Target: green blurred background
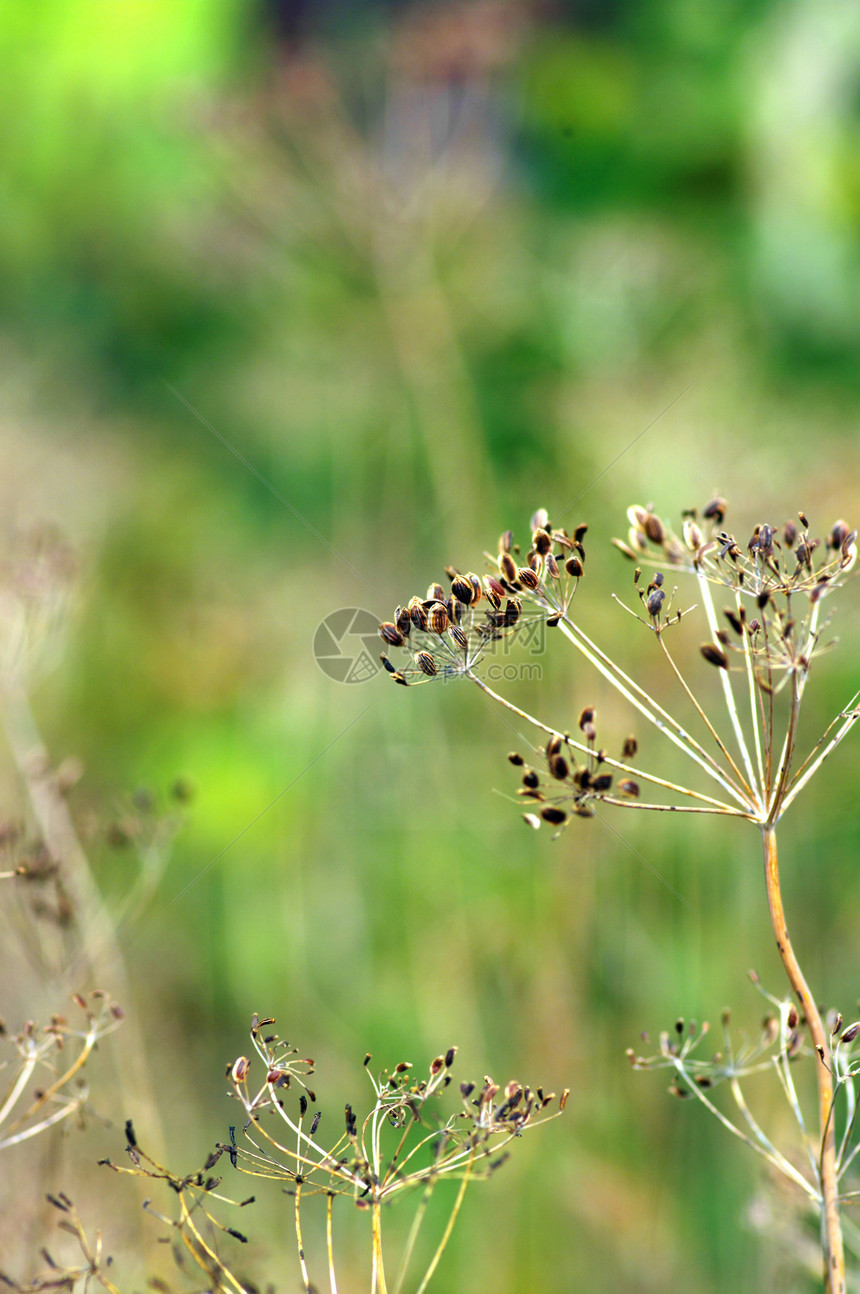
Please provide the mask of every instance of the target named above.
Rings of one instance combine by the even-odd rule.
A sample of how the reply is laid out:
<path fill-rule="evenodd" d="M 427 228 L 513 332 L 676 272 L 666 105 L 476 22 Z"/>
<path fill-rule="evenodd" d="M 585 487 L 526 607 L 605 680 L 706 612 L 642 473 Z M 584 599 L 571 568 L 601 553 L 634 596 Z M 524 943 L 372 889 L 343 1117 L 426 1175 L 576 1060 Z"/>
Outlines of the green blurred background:
<path fill-rule="evenodd" d="M 109 829 L 134 789 L 190 778 L 197 790 L 158 893 L 120 938 L 133 997 L 123 1003 L 141 1034 L 158 1107 L 93 1075 L 95 1108 L 114 1122 L 15 1162 L 15 1182 L 31 1258 L 53 1224 L 37 1205 L 45 1187 L 73 1194 L 115 1255 L 121 1287 L 141 1287 L 147 1223 L 133 1189 L 93 1167 L 97 1155 L 122 1153 L 121 1121 L 133 1111 L 141 1142 L 163 1130 L 177 1172 L 197 1167 L 232 1119 L 222 1066 L 245 1050 L 250 1012 L 266 1013 L 317 1062 L 323 1108 L 362 1098 L 361 1060 L 422 1062 L 457 1042 L 459 1077 L 512 1077 L 573 1091 L 565 1118 L 528 1138 L 502 1173 L 472 1191 L 433 1288 L 445 1291 L 732 1290 L 808 1288 L 786 1226 L 790 1204 L 768 1190 L 758 1165 L 699 1110 L 669 1099 L 663 1075 L 632 1074 L 623 1050 L 682 1016 L 715 1019 L 726 1002 L 753 1032 L 762 1010 L 744 975 L 751 965 L 781 994 L 752 828 L 630 815 L 574 824 L 557 843 L 520 825 L 504 754 L 517 741 L 474 688 L 335 683 L 313 659 L 316 626 L 339 607 L 385 616 L 452 564 L 475 569 L 506 526 L 523 536 L 535 506 L 589 526 L 588 575 L 577 602 L 585 623 L 664 688 L 658 665 L 608 594 L 628 587 L 629 569 L 609 545 L 630 503 L 652 501 L 667 519 L 724 491 L 738 531 L 806 509 L 816 529 L 860 516 L 860 9 L 844 0 L 690 0 L 364 4 L 222 0 L 5 0 L 0 5 L 0 383 L 0 493 L 7 535 L 48 521 L 75 546 L 81 574 L 59 652 L 33 688 L 33 708 L 53 758 L 79 757 L 86 771 L 72 798 L 101 888 L 117 902 L 135 875 L 134 853 L 111 846 Z M 794 809 L 784 834 L 786 904 L 816 992 L 851 1016 L 857 996 L 858 825 L 849 748 Z M 514 686 L 516 699 L 563 727 L 594 702 L 624 736 L 632 721 L 559 640 L 540 661 L 544 680 Z M 287 1290 L 300 1287 L 284 1200 L 275 1195 L 240 1222 L 254 1243 L 242 1271 Z M 856 684 L 857 598 L 842 592 L 841 649 L 820 665 L 811 734 Z M 366 1288 L 357 1229 L 343 1254 L 343 1289 Z M 26 1014 L 39 977 L 15 962 L 5 975 Z M 4 754 L 4 808 L 21 812 L 22 789 Z"/>

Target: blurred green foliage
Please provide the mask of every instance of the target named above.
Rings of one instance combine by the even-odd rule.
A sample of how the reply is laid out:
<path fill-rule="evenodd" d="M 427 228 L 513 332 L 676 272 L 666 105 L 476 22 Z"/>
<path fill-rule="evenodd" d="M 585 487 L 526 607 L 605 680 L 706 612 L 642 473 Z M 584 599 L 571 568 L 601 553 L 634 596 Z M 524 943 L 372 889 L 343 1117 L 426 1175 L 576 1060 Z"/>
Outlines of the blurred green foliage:
<path fill-rule="evenodd" d="M 760 1007 L 744 982 L 749 964 L 780 992 L 751 831 L 628 819 L 576 824 L 556 844 L 521 830 L 503 755 L 517 738 L 466 686 L 415 690 L 333 683 L 314 662 L 311 643 L 321 618 L 343 606 L 383 616 L 452 563 L 472 569 L 507 525 L 522 535 L 538 503 L 566 524 L 590 520 L 583 620 L 623 653 L 645 653 L 607 597 L 631 572 L 609 545 L 630 502 L 653 500 L 667 518 L 724 490 L 737 530 L 805 508 L 818 529 L 859 514 L 860 18 L 838 0 L 676 0 L 556 9 L 492 3 L 305 8 L 289 40 L 275 19 L 290 6 L 160 0 L 0 3 L 2 238 L 0 242 L 4 511 L 10 528 L 56 521 L 78 549 L 82 577 L 60 664 L 38 682 L 33 705 L 54 756 L 79 755 L 87 772 L 72 801 L 80 818 L 103 825 L 124 792 L 190 776 L 197 795 L 162 886 L 123 944 L 176 1171 L 197 1165 L 232 1117 L 220 1077 L 257 1009 L 319 1060 L 337 1110 L 369 1049 L 381 1065 L 459 1044 L 461 1077 L 491 1074 L 574 1089 L 566 1118 L 533 1137 L 493 1183 L 472 1190 L 437 1290 L 715 1290 L 805 1288 L 773 1218 L 754 1235 L 757 1168 L 696 1110 L 671 1103 L 658 1079 L 629 1072 L 623 1049 L 682 1015 L 715 1018 L 726 1000 L 755 1028 Z M 816 991 L 849 1014 L 856 988 L 857 818 L 846 750 L 795 810 L 784 842 L 787 904 Z M 595 702 L 622 733 L 632 720 L 556 642 L 520 696 L 562 727 Z M 850 696 L 856 681 L 857 606 L 843 593 L 842 649 L 819 667 L 820 708 L 809 731 Z M 256 1280 L 285 1277 L 277 1198 L 245 1226 L 264 1248 Z M 90 835 L 94 866 L 107 892 L 121 894 L 128 864 L 97 826 Z M 99 1153 L 117 1153 L 123 1111 L 103 1092 Z M 68 1140 L 62 1172 L 95 1197 L 97 1173 Z M 104 1232 L 126 1206 L 114 1192 Z"/>

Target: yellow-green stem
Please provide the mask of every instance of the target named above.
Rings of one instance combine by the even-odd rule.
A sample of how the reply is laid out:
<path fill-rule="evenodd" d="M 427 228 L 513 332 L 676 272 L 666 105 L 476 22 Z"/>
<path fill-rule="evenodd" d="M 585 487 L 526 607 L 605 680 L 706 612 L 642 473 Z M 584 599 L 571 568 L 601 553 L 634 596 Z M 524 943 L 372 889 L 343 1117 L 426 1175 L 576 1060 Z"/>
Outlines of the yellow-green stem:
<path fill-rule="evenodd" d="M 818 1057 L 816 1064 L 819 1116 L 819 1127 L 821 1132 L 820 1165 L 822 1200 L 822 1232 L 825 1264 L 824 1277 L 827 1294 L 845 1294 L 845 1264 L 839 1205 L 834 1122 L 830 1116 L 833 1102 L 833 1081 L 830 1066 L 829 1040 L 820 1013 L 802 972 L 789 938 L 780 888 L 776 835 L 773 825 L 765 825 L 762 829 L 765 876 L 770 915 L 778 951 L 790 983 L 797 997 Z"/>

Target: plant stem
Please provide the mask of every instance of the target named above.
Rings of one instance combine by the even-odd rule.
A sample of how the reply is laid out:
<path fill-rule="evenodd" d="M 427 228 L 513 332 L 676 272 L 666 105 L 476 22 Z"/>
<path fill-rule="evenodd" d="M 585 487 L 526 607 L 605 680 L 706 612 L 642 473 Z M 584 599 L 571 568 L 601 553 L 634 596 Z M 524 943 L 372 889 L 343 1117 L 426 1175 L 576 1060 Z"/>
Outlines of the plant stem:
<path fill-rule="evenodd" d="M 821 1184 L 822 1234 L 825 1264 L 824 1277 L 826 1294 L 845 1294 L 845 1263 L 839 1206 L 834 1124 L 830 1116 L 833 1099 L 833 1081 L 829 1061 L 830 1056 L 827 1033 L 817 1006 L 804 977 L 789 939 L 780 889 L 776 835 L 773 825 L 762 826 L 762 836 L 766 887 L 772 926 L 778 950 L 789 981 L 798 999 L 818 1057 L 817 1072 L 819 1123 L 821 1134 L 819 1169 Z"/>
<path fill-rule="evenodd" d="M 387 1289 L 384 1271 L 381 1230 L 381 1203 L 379 1199 L 374 1198 L 371 1205 L 372 1213 L 372 1255 L 373 1261 L 371 1294 L 387 1294 Z"/>

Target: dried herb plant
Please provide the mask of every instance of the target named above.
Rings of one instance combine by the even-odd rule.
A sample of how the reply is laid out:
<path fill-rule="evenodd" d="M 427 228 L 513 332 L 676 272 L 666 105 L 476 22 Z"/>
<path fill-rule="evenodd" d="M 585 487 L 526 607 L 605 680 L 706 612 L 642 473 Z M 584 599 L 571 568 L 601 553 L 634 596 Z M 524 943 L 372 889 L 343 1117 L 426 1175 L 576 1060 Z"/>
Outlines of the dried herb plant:
<path fill-rule="evenodd" d="M 201 1171 L 179 1178 L 142 1150 L 130 1121 L 126 1126 L 130 1168 L 102 1161 L 116 1172 L 165 1181 L 179 1201 L 175 1218 L 147 1209 L 164 1223 L 214 1288 L 239 1294 L 246 1289 L 232 1260 L 223 1257 L 221 1237 L 247 1243 L 244 1233 L 220 1220 L 215 1211 L 220 1204 L 243 1208 L 255 1203 L 254 1195 L 237 1203 L 222 1192 L 223 1177 L 212 1175 L 218 1161 L 247 1176 L 278 1183 L 291 1199 L 297 1253 L 304 1291 L 314 1291 L 303 1229 L 309 1199 L 325 1200 L 327 1277 L 331 1294 L 338 1291 L 333 1219 L 336 1200 L 345 1197 L 370 1216 L 371 1294 L 414 1288 L 417 1294 L 425 1292 L 451 1235 L 469 1182 L 486 1177 L 506 1159 L 514 1142 L 527 1131 L 562 1112 L 567 1098 L 511 1082 L 502 1088 L 487 1077 L 482 1084 L 460 1083 L 457 1107 L 449 1114 L 439 1107 L 451 1084 L 456 1047 L 431 1060 L 425 1076 L 416 1077 L 412 1063 L 400 1062 L 392 1069 L 374 1075 L 368 1054 L 363 1063 L 373 1096 L 365 1113 L 347 1102 L 338 1129 L 327 1133 L 310 1080 L 315 1064 L 269 1030 L 275 1021 L 253 1017 L 250 1037 L 256 1060 L 241 1056 L 226 1067 L 231 1094 L 242 1107 L 243 1123 L 238 1138 L 235 1124 L 229 1128 L 229 1142 L 218 1143 Z M 406 1282 L 429 1201 L 438 1183 L 447 1178 L 460 1182 L 443 1230 L 423 1273 L 409 1287 Z M 382 1210 L 402 1196 L 419 1194 L 395 1280 L 386 1275 Z"/>
<path fill-rule="evenodd" d="M 382 640 L 403 659 L 381 658 L 393 681 L 405 686 L 462 676 L 543 736 L 534 768 L 516 751 L 508 758 L 521 772 L 520 798 L 528 826 L 551 825 L 558 835 L 573 818 L 591 818 L 599 808 L 735 817 L 753 824 L 760 834 L 768 909 L 777 946 L 796 1003 L 776 1003 L 773 1068 L 789 1100 L 808 1151 L 808 1164 L 802 1173 L 768 1141 L 743 1102 L 739 1072 L 718 1057 L 706 1078 L 728 1077 L 746 1129 L 734 1125 L 706 1098 L 703 1076 L 688 1059 L 694 1039 L 663 1044 L 657 1059 L 632 1058 L 641 1069 L 665 1063 L 679 1072 L 678 1091 L 692 1092 L 806 1194 L 820 1215 L 825 1285 L 830 1294 L 845 1294 L 842 1204 L 852 1195 L 841 1184 L 856 1155 L 857 1068 L 849 1059 L 856 1026 L 827 1028 L 789 938 L 779 878 L 777 828 L 787 810 L 860 717 L 856 692 L 808 751 L 798 750 L 800 712 L 812 665 L 824 647 L 822 610 L 855 563 L 857 532 L 839 520 L 823 542 L 813 537 L 805 514 L 780 528 L 762 521 L 744 543 L 724 528 L 727 503 L 717 496 L 703 510 L 684 513 L 678 535 L 648 506 L 628 509 L 629 533 L 615 544 L 635 565 L 633 608 L 623 606 L 640 623 L 692 718 L 683 722 L 614 661 L 572 618 L 571 602 L 585 571 L 585 524 L 570 533 L 551 524 L 545 509 L 533 514 L 528 549 L 523 553 L 508 530 L 484 577 L 447 568 L 451 591 L 434 582 L 424 598 L 415 595 L 379 628 Z M 599 742 L 595 707 L 585 706 L 571 727 L 549 725 L 498 693 L 480 674 L 487 656 L 536 617 L 558 631 L 636 711 L 693 764 L 697 784 L 676 782 L 640 765 L 636 737 L 623 739 L 615 756 Z M 695 611 L 705 620 L 701 656 L 716 674 L 716 699 L 692 683 L 671 646 L 672 631 Z M 791 1077 L 791 1061 L 805 1051 L 798 1043 L 800 1025 L 808 1032 L 815 1060 L 817 1108 L 815 1121 L 803 1115 Z M 683 606 L 665 584 L 666 570 L 691 577 L 697 606 Z M 714 590 L 727 604 L 717 609 Z"/>

